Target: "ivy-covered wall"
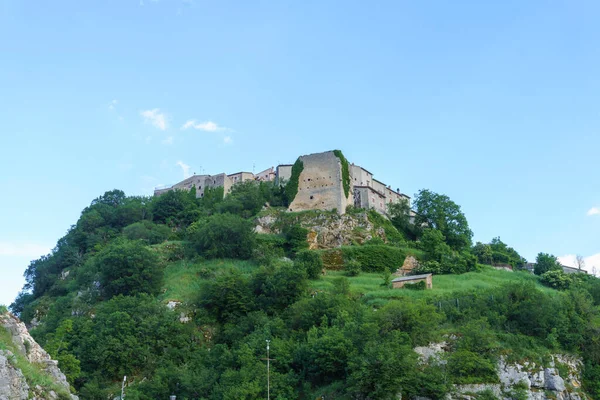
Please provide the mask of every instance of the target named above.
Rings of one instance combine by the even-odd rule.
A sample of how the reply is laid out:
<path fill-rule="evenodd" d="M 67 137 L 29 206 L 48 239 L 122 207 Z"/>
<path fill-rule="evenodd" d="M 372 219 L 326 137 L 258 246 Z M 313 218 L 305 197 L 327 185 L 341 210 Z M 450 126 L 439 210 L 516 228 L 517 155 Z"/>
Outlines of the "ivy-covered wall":
<path fill-rule="evenodd" d="M 342 171 L 342 180 L 344 191 L 346 198 L 349 198 L 351 180 L 350 178 L 349 165 L 348 161 L 340 150 L 333 150 L 335 156 L 339 158 L 341 163 Z"/>
<path fill-rule="evenodd" d="M 292 167 L 291 177 L 288 183 L 286 184 L 285 191 L 288 202 L 288 204 L 291 204 L 297 195 L 300 175 L 304 168 L 303 163 L 299 157 Z"/>

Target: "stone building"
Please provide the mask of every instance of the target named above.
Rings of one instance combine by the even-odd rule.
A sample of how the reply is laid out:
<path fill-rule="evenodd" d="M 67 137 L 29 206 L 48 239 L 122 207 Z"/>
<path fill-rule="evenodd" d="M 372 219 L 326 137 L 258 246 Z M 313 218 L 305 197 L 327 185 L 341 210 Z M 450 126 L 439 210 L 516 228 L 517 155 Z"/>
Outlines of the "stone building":
<path fill-rule="evenodd" d="M 338 157 L 334 151 L 325 152 L 299 156 L 303 168 L 298 180 L 298 192 L 289 207 L 289 211 L 322 210 L 336 210 L 343 215 L 350 204 L 358 208 L 373 209 L 384 215 L 387 211 L 388 204 L 406 201 L 410 204 L 410 197 L 373 178 L 373 174 L 364 168 L 353 163 L 348 164 L 348 192 L 344 187 L 343 160 Z M 154 194 L 159 195 L 168 191 L 177 189 L 186 190 L 196 187 L 197 197 L 203 197 L 205 188 L 224 187 L 224 196 L 231 191 L 232 186 L 238 183 L 251 180 L 260 181 L 274 181 L 285 184 L 291 180 L 293 164 L 281 164 L 275 168 L 271 167 L 256 174 L 249 172 L 238 172 L 233 174 L 201 175 L 194 175 L 168 188 L 155 190 Z"/>
<path fill-rule="evenodd" d="M 404 286 L 421 282 L 425 282 L 425 289 L 432 289 L 432 274 L 430 273 L 428 274 L 416 275 L 399 277 L 392 280 L 392 286 L 394 289 L 399 288 L 403 288 Z"/>

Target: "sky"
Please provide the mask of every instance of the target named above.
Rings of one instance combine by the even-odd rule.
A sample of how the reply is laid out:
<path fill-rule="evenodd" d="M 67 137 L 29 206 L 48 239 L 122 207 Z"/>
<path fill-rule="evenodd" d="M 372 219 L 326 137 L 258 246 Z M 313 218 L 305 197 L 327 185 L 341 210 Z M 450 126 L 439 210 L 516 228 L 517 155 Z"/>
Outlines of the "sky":
<path fill-rule="evenodd" d="M 447 195 L 462 207 L 477 241 L 487 242 L 498 236 L 532 262 L 538 252 L 550 252 L 569 264 L 578 253 L 586 258 L 587 269 L 600 265 L 600 186 L 597 180 L 600 167 L 600 2 L 583 0 L 547 1 L 342 1 L 59 0 L 49 1 L 0 0 L 0 303 L 9 304 L 23 285 L 23 273 L 30 261 L 50 251 L 93 199 L 116 187 L 131 195 L 150 195 L 157 186 L 174 184 L 192 173 L 258 171 L 282 163 L 292 163 L 300 155 L 340 148 L 349 160 L 372 171 L 377 179 L 412 196 L 423 187 Z"/>

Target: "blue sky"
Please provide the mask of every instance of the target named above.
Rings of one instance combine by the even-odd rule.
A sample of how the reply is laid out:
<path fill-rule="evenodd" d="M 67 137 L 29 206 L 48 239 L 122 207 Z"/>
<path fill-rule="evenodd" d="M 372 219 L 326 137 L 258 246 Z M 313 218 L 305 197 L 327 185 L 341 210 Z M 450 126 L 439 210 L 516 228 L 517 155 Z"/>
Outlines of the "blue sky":
<path fill-rule="evenodd" d="M 214 173 L 265 168 L 294 161 L 298 155 L 338 148 L 352 161 L 372 171 L 378 179 L 411 195 L 423 187 L 448 195 L 462 207 L 479 242 L 498 236 L 530 260 L 541 250 L 560 256 L 579 254 L 600 268 L 600 188 L 598 174 L 600 75 L 600 3 L 593 1 L 431 1 L 427 2 L 126 0 L 33 2 L 17 0 L 0 0 L 0 188 L 0 303 L 10 303 L 22 285 L 22 273 L 29 261 L 51 249 L 92 199 L 116 187 L 130 194 L 150 194 L 156 185 L 176 183 L 187 173 Z"/>

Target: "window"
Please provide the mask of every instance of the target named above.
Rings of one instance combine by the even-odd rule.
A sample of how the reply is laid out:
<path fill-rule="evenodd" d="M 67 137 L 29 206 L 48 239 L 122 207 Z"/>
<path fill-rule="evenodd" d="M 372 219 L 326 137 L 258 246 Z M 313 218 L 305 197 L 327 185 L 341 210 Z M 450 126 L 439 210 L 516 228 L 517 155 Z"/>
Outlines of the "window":
<path fill-rule="evenodd" d="M 311 195 L 310 198 L 312 201 L 314 198 L 314 196 Z"/>

